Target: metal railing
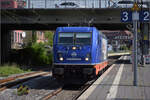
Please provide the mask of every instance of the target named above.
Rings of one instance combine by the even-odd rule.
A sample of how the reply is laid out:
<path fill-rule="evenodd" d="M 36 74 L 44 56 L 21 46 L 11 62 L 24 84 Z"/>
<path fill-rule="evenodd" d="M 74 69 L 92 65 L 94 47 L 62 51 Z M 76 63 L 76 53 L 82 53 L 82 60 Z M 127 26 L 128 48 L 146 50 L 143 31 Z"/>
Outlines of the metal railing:
<path fill-rule="evenodd" d="M 76 8 L 74 7 L 79 8 L 107 8 L 113 5 L 113 3 L 110 3 L 109 0 L 27 0 L 27 8 Z M 61 5 L 61 4 L 66 2 L 70 2 L 75 3 L 71 6 L 67 5 Z M 117 1 L 119 0 L 115 0 L 113 1 Z M 76 5 L 78 6 L 75 6 Z"/>
<path fill-rule="evenodd" d="M 44 9 L 57 8 L 55 9 L 59 8 L 63 8 L 61 9 L 68 8 L 130 8 L 134 5 L 127 3 L 128 4 L 122 3 L 118 3 L 121 1 L 130 2 L 131 1 L 132 3 L 132 0 L 26 0 L 26 8 L 25 6 L 26 10 L 28 8 L 42 8 Z M 143 5 L 140 7 L 144 7 L 146 4 L 150 9 L 150 1 L 148 0 L 141 0 L 142 3 L 139 5 Z"/>
<path fill-rule="evenodd" d="M 132 3 L 132 0 L 27 0 L 27 8 L 131 8 L 132 6 L 132 4 L 127 4 L 129 3 L 125 4 L 126 3 L 122 4 L 119 4 L 120 1 L 128 1 L 126 2 L 131 1 Z M 150 5 L 150 1 L 148 0 L 141 0 L 142 3 L 143 1 L 143 8 L 146 4 L 148 8 L 149 5 L 150 7 L 149 3 Z M 67 5 L 67 3 L 72 3 L 72 7 L 71 5 Z M 66 3 L 66 5 L 61 5 L 62 3 Z"/>

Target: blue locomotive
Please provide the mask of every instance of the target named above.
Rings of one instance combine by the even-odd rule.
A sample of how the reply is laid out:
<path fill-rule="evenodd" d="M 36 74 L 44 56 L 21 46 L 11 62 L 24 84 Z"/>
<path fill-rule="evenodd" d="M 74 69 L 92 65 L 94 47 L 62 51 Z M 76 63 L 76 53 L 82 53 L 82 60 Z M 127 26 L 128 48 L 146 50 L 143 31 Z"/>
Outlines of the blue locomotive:
<path fill-rule="evenodd" d="M 108 63 L 107 58 L 107 40 L 105 36 L 99 31 L 94 27 L 58 27 L 54 35 L 53 44 L 53 68 L 52 73 L 55 78 L 60 79 L 70 79 L 68 78 L 74 79 L 72 78 L 84 79 L 93 78 L 98 75 L 100 71 L 106 67 Z"/>

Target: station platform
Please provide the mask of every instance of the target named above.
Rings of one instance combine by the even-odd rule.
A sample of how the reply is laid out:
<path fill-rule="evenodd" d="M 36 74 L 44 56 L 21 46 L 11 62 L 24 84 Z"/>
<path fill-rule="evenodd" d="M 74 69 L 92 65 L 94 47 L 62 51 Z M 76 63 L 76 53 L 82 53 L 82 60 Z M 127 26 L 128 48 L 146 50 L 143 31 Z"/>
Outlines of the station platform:
<path fill-rule="evenodd" d="M 129 55 L 131 53 L 129 52 L 123 52 L 121 53 L 108 53 L 108 56 L 118 56 Z"/>
<path fill-rule="evenodd" d="M 132 65 L 129 60 L 129 56 L 121 56 L 123 57 L 119 58 L 119 61 L 114 64 L 100 77 L 77 99 L 80 100 L 150 100 L 150 64 L 143 67 L 138 66 L 137 84 L 137 86 L 133 86 L 133 70 Z"/>

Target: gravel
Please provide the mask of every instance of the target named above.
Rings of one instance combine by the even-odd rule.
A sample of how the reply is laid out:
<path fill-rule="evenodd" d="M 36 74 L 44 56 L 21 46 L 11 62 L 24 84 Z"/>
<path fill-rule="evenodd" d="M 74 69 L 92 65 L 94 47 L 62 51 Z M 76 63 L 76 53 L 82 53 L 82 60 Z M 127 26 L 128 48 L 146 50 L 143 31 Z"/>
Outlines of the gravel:
<path fill-rule="evenodd" d="M 17 95 L 17 87 L 19 87 L 19 85 L 13 87 L 9 89 L 5 89 L 7 90 L 1 92 L 0 95 L 0 100 L 38 100 L 49 93 L 55 90 L 60 86 L 54 78 L 53 79 L 51 75 L 47 75 L 45 76 L 39 77 L 28 81 L 22 84 L 28 86 L 29 88 L 29 94 L 20 96 Z"/>

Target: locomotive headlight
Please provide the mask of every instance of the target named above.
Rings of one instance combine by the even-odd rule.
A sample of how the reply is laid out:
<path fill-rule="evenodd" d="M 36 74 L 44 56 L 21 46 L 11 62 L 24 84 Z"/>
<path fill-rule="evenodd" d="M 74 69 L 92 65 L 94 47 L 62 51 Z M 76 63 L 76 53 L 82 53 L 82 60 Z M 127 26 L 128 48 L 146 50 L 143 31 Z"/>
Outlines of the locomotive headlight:
<path fill-rule="evenodd" d="M 73 50 L 76 50 L 76 47 L 72 47 Z"/>
<path fill-rule="evenodd" d="M 62 56 L 62 53 L 58 53 L 58 57 L 60 61 L 63 61 L 64 60 Z"/>
<path fill-rule="evenodd" d="M 87 57 L 84 59 L 87 61 L 89 61 L 89 58 Z"/>
<path fill-rule="evenodd" d="M 60 57 L 59 60 L 62 61 L 64 60 L 63 57 Z"/>
<path fill-rule="evenodd" d="M 90 57 L 90 53 L 86 54 L 86 56 L 85 61 L 89 61 Z"/>

